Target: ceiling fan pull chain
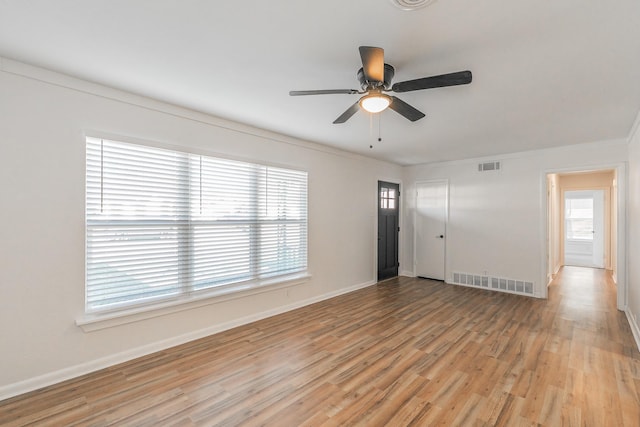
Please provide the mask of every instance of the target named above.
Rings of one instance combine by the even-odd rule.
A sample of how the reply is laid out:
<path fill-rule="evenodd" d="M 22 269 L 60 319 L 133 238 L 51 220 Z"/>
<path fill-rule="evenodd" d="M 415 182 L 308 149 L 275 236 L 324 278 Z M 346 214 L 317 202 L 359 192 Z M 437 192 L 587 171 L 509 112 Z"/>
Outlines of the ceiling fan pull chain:
<path fill-rule="evenodd" d="M 369 123 L 370 137 L 374 136 L 373 135 L 373 118 L 374 114 L 370 113 L 369 114 Z"/>

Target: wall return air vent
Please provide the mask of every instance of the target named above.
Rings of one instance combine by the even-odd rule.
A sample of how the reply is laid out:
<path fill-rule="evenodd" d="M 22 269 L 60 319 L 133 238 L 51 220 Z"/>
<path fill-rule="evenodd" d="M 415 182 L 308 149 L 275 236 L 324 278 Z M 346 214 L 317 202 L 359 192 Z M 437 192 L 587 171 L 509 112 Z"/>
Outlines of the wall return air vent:
<path fill-rule="evenodd" d="M 478 165 L 478 170 L 479 172 L 492 171 L 498 171 L 501 169 L 501 165 L 500 161 L 492 161 L 494 162 L 490 162 L 480 163 Z"/>
<path fill-rule="evenodd" d="M 530 296 L 534 296 L 534 283 L 530 281 L 519 280 L 499 277 L 495 277 L 484 275 L 476 275 L 459 272 L 454 272 L 452 284 L 481 288 L 502 292 L 511 293 Z"/>

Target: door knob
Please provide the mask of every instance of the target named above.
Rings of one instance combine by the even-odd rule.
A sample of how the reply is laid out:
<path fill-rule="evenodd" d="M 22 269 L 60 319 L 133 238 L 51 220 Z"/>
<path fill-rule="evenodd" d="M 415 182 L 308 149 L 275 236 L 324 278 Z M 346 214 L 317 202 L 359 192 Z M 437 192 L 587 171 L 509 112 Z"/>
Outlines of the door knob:
<path fill-rule="evenodd" d="M 439 235 L 435 237 L 438 238 L 443 239 L 444 237 L 444 235 Z"/>

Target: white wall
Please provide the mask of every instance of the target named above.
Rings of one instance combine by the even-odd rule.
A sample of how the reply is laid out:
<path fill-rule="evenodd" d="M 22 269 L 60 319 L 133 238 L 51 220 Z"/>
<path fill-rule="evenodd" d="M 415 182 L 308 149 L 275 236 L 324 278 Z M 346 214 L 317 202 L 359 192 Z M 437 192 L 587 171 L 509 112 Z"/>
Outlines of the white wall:
<path fill-rule="evenodd" d="M 636 125 L 630 137 L 629 151 L 627 216 L 628 220 L 627 237 L 628 265 L 628 288 L 627 315 L 631 324 L 634 335 L 639 348 L 640 348 L 640 331 L 638 327 L 640 320 L 640 125 L 640 113 L 636 121 Z"/>
<path fill-rule="evenodd" d="M 596 169 L 625 162 L 627 158 L 627 145 L 625 140 L 584 144 L 480 159 L 430 164 L 409 167 L 405 176 L 405 249 L 403 262 L 407 265 L 413 265 L 413 249 L 412 244 L 413 228 L 412 224 L 414 205 L 411 194 L 415 194 L 415 181 L 435 179 L 448 179 L 450 184 L 449 201 L 449 220 L 447 228 L 446 270 L 447 280 L 451 280 L 452 271 L 458 271 L 473 274 L 484 274 L 534 282 L 536 295 L 544 296 L 547 274 L 543 266 L 546 260 L 546 173 L 551 172 L 568 171 L 573 168 L 583 170 L 592 167 Z M 501 160 L 501 171 L 478 172 L 478 162 Z"/>
<path fill-rule="evenodd" d="M 316 300 L 374 283 L 377 180 L 382 178 L 400 182 L 403 171 L 401 167 L 282 136 L 74 79 L 0 58 L 0 399 L 15 394 L 257 318 Z M 88 333 L 76 326 L 75 322 L 84 312 L 84 211 L 85 149 L 84 134 L 87 130 L 173 145 L 205 153 L 302 169 L 309 172 L 309 263 L 312 279 L 303 285 L 267 292 Z"/>
<path fill-rule="evenodd" d="M 450 214 L 447 241 L 447 270 L 489 274 L 534 281 L 539 288 L 543 277 L 542 206 L 546 173 L 614 164 L 627 161 L 626 141 L 605 142 L 484 159 L 502 161 L 502 172 L 477 173 L 477 159 L 404 168 L 271 133 L 85 82 L 0 58 L 0 287 L 0 399 L 263 316 L 373 283 L 375 278 L 375 235 L 377 179 L 405 183 L 400 257 L 403 273 L 413 270 L 413 191 L 416 180 L 448 179 L 450 184 Z M 173 145 L 210 154 L 304 169 L 309 172 L 309 260 L 312 279 L 304 284 L 87 333 L 74 324 L 83 312 L 84 272 L 84 134 L 88 130 Z M 640 201 L 640 132 L 636 132 L 629 147 L 629 312 L 640 317 L 640 263 L 640 228 Z"/>

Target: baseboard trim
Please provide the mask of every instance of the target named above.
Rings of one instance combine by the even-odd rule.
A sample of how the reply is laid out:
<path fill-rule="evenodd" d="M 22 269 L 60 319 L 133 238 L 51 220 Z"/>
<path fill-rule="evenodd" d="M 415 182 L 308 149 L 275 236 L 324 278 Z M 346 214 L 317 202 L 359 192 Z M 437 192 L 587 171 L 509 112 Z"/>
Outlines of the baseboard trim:
<path fill-rule="evenodd" d="M 326 293 L 290 304 L 219 324 L 203 329 L 142 346 L 126 351 L 80 364 L 0 387 L 0 401 L 49 386 L 78 377 L 150 354 L 240 326 L 300 308 L 377 284 L 375 280 L 366 282 Z"/>
<path fill-rule="evenodd" d="M 640 352 L 640 329 L 636 321 L 635 317 L 628 307 L 625 309 L 625 313 L 628 321 L 637 347 Z"/>

